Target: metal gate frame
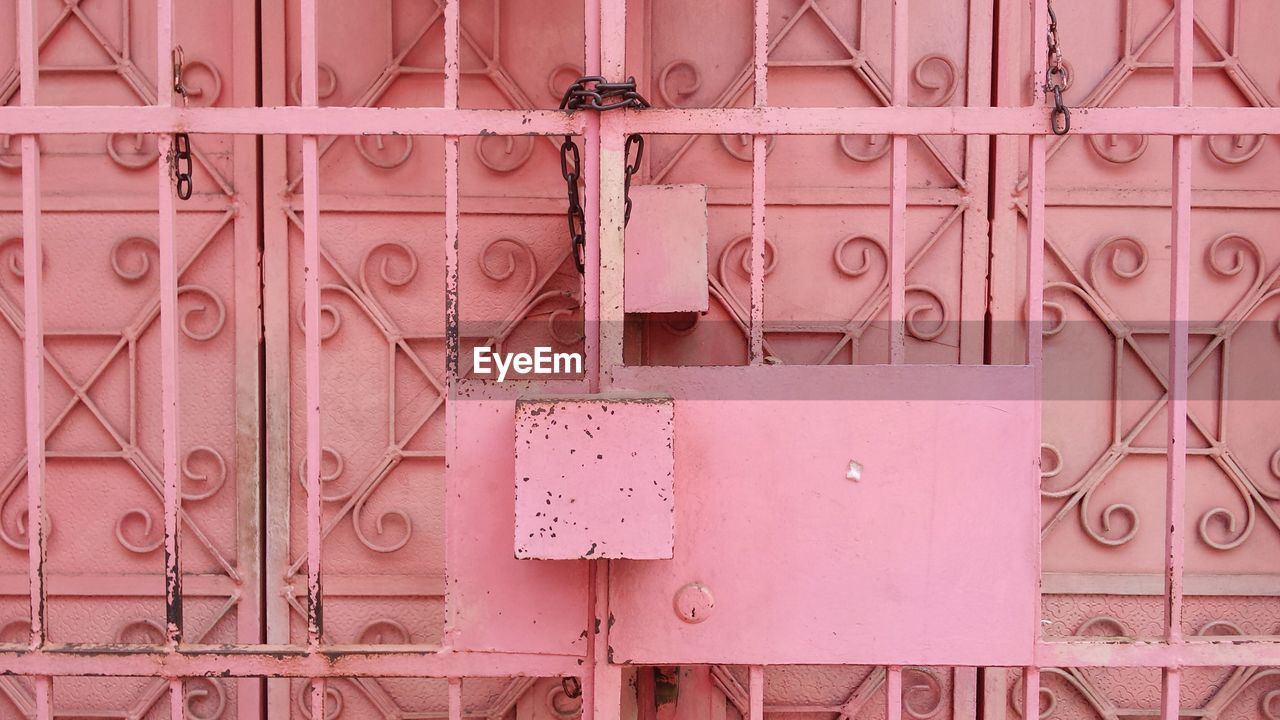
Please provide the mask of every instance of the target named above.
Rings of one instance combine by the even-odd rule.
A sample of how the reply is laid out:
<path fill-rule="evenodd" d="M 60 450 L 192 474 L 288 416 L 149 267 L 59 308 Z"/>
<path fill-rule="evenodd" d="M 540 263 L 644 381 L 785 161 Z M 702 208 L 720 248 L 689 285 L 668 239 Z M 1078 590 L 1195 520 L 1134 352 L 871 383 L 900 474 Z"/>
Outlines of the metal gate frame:
<path fill-rule="evenodd" d="M 1029 136 L 1027 363 L 1038 373 L 1042 365 L 1041 337 L 1046 137 L 1052 131 L 1043 88 L 1038 82 L 1031 107 L 907 107 L 907 0 L 893 0 L 893 107 L 793 108 L 767 106 L 768 0 L 754 0 L 755 99 L 751 108 L 645 110 L 586 117 L 553 111 L 459 109 L 459 0 L 446 0 L 445 7 L 445 91 L 443 108 L 319 108 L 316 33 L 317 0 L 301 0 L 302 107 L 175 108 L 171 60 L 173 0 L 157 0 L 157 105 L 146 107 L 52 107 L 36 105 L 37 44 L 34 0 L 18 0 L 21 107 L 0 109 L 0 132 L 21 135 L 25 328 L 41 328 L 39 135 L 116 132 L 154 134 L 162 157 L 169 152 L 176 132 L 303 137 L 308 585 L 306 646 L 203 647 L 184 643 L 178 524 L 180 497 L 177 361 L 178 322 L 173 189 L 167 164 L 157 164 L 167 643 L 154 649 L 50 643 L 46 636 L 42 333 L 29 331 L 24 337 L 25 423 L 27 442 L 31 640 L 27 647 L 0 651 L 0 673 L 34 677 L 36 718 L 50 718 L 52 676 L 149 676 L 169 680 L 172 717 L 184 717 L 183 678 L 203 676 L 312 678 L 312 717 L 323 717 L 326 678 L 364 676 L 449 678 L 449 720 L 462 720 L 461 679 L 467 676 L 583 676 L 589 717 L 617 717 L 623 667 L 607 662 L 608 632 L 596 633 L 585 657 L 454 651 L 447 647 L 398 649 L 321 645 L 323 589 L 320 574 L 320 330 L 317 136 L 403 133 L 445 137 L 447 383 L 452 391 L 459 383 L 458 284 L 458 138 L 476 135 L 585 135 L 587 146 L 585 173 L 588 209 L 599 221 L 588 223 L 586 293 L 587 343 L 587 391 L 611 386 L 622 363 L 622 233 L 624 141 L 627 133 L 687 134 L 732 132 L 753 136 L 750 363 L 763 366 L 765 141 L 769 134 L 884 134 L 892 136 L 889 309 L 891 365 L 903 362 L 907 139 L 923 134 Z M 1176 13 L 1174 106 L 1078 110 L 1074 131 L 1083 134 L 1160 134 L 1174 136 L 1171 291 L 1170 404 L 1168 435 L 1164 641 L 1140 643 L 1042 642 L 1038 625 L 1025 629 L 1036 648 L 1036 664 L 1025 669 L 1024 708 L 1038 703 L 1040 667 L 1160 667 L 1163 671 L 1161 718 L 1178 720 L 1180 668 L 1188 666 L 1280 665 L 1280 641 L 1256 638 L 1184 638 L 1181 626 L 1184 555 L 1192 137 L 1216 134 L 1280 134 L 1280 109 L 1192 107 L 1194 1 L 1173 0 Z M 586 74 L 623 76 L 626 8 L 624 0 L 586 0 Z M 1046 0 L 1032 0 L 1033 79 L 1045 76 Z M 593 561 L 593 617 L 608 616 L 607 567 Z M 901 666 L 889 670 L 887 720 L 901 720 Z M 750 671 L 750 720 L 763 716 L 763 667 Z M 451 474 L 447 488 L 461 481 Z"/>

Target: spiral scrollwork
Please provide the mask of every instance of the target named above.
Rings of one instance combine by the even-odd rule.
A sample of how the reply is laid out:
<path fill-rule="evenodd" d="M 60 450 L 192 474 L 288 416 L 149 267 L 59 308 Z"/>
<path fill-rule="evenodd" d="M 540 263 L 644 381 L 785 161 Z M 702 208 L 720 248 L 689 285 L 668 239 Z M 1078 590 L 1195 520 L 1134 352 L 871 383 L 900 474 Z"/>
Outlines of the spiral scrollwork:
<path fill-rule="evenodd" d="M 413 137 L 409 135 L 395 134 L 391 135 L 360 135 L 355 137 L 354 141 L 357 151 L 366 162 L 380 169 L 389 170 L 399 167 L 407 162 L 412 154 L 414 146 Z M 393 148 L 394 144 L 400 144 L 402 148 L 398 152 Z M 373 146 L 368 145 L 372 138 Z"/>
<path fill-rule="evenodd" d="M 837 243 L 834 250 L 833 259 L 838 270 L 847 277 L 859 277 L 866 274 L 873 266 L 872 256 L 873 252 L 881 258 L 887 268 L 888 256 L 886 248 L 880 240 L 870 236 L 854 234 L 844 238 Z M 855 266 L 850 266 L 845 260 L 845 250 L 854 245 L 860 246 L 859 263 Z"/>
<path fill-rule="evenodd" d="M 1095 288 L 1099 285 L 1097 275 L 1101 265 L 1105 260 L 1109 269 L 1116 277 L 1126 280 L 1137 278 L 1146 270 L 1149 260 L 1149 255 L 1145 244 L 1130 236 L 1118 235 L 1105 240 L 1091 253 L 1089 261 L 1089 281 Z"/>
<path fill-rule="evenodd" d="M 337 90 L 339 81 L 337 73 L 331 65 L 320 61 L 317 65 L 318 90 L 318 98 L 323 100 L 333 96 Z M 290 84 L 290 96 L 295 105 L 301 105 L 301 72 L 295 74 L 293 80 Z"/>
<path fill-rule="evenodd" d="M 701 73 L 692 61 L 685 59 L 677 59 L 667 64 L 660 72 L 657 79 L 657 89 L 659 95 L 668 107 L 686 107 L 687 99 L 694 95 L 701 87 L 702 83 Z"/>
<path fill-rule="evenodd" d="M 1042 684 L 1039 689 L 1038 698 L 1040 706 L 1037 720 L 1046 720 L 1054 715 L 1057 705 L 1057 695 L 1052 689 Z M 1024 703 L 1025 693 L 1023 689 L 1023 678 L 1019 677 L 1012 686 L 1010 693 L 1011 704 L 1016 713 L 1022 718 L 1026 718 L 1027 714 L 1024 710 Z M 1062 674 L 1060 670 L 1052 669 L 1042 669 L 1042 676 L 1046 674 Z M 1073 684 L 1077 684 L 1072 680 Z"/>
<path fill-rule="evenodd" d="M 134 508 L 124 512 L 117 520 L 115 527 L 116 538 L 120 545 L 129 551 L 138 554 L 148 554 L 157 550 L 164 544 L 163 532 L 158 532 L 156 537 L 152 537 L 154 531 L 158 530 L 159 524 L 154 520 L 150 511 L 142 508 Z M 141 523 L 140 534 L 137 528 L 132 532 L 128 528 Z"/>
<path fill-rule="evenodd" d="M 14 278 L 20 279 L 24 278 L 24 257 L 23 238 L 16 236 L 0 240 L 0 262 Z M 45 258 L 42 252 L 41 259 L 43 265 Z"/>
<path fill-rule="evenodd" d="M 225 460 L 217 450 L 207 445 L 198 445 L 193 447 L 184 454 L 181 464 L 181 471 L 184 478 L 200 484 L 204 488 L 199 491 L 188 491 L 184 483 L 182 495 L 183 500 L 196 502 L 212 497 L 222 488 L 227 477 L 227 468 Z M 200 471 L 202 466 L 208 469 Z"/>
<path fill-rule="evenodd" d="M 345 470 L 345 461 L 342 455 L 336 450 L 326 445 L 321 448 L 322 465 L 320 479 L 322 486 L 333 482 L 341 478 Z M 321 499 L 326 502 L 341 502 L 349 499 L 356 489 L 352 488 L 332 495 L 325 495 L 322 491 Z M 298 464 L 297 477 L 299 483 L 305 491 L 307 484 L 306 475 L 307 461 L 304 455 Z M 326 460 L 330 461 L 326 467 Z"/>
<path fill-rule="evenodd" d="M 510 173 L 524 166 L 532 156 L 537 140 L 531 136 L 503 136 L 486 135 L 478 137 L 474 146 L 476 155 L 481 164 L 495 173 Z M 496 143 L 501 145 L 496 152 L 491 149 Z"/>
<path fill-rule="evenodd" d="M 734 158 L 743 162 L 753 162 L 753 136 L 746 134 L 738 134 L 736 135 L 719 135 L 719 141 L 722 147 Z M 766 138 L 766 157 L 772 154 L 776 141 L 776 136 L 771 135 Z"/>
<path fill-rule="evenodd" d="M 523 267 L 527 268 L 527 279 L 521 294 L 526 295 L 532 291 L 537 281 L 537 261 L 533 250 L 529 244 L 523 240 L 509 237 L 499 237 L 488 242 L 482 249 L 478 257 L 479 268 L 485 277 L 496 282 L 505 282 Z"/>
<path fill-rule="evenodd" d="M 335 720 L 341 716 L 345 702 L 344 696 L 334 681 L 330 680 L 324 684 L 324 692 L 325 696 L 323 720 Z M 302 716 L 308 720 L 312 720 L 312 713 L 311 702 L 313 691 L 312 681 L 298 683 L 294 698 L 295 705 Z"/>
<path fill-rule="evenodd" d="M 1149 137 L 1145 135 L 1125 136 L 1112 134 L 1110 135 L 1089 135 L 1088 140 L 1090 146 L 1099 157 L 1113 164 L 1130 164 L 1143 156 L 1149 147 Z M 1121 139 L 1123 137 L 1131 138 L 1133 145 L 1128 150 L 1124 149 Z"/>
<path fill-rule="evenodd" d="M 118 629 L 115 635 L 115 642 L 120 644 L 133 645 L 146 645 L 151 646 L 164 644 L 166 640 L 166 630 L 158 623 L 149 619 L 138 619 L 126 622 Z"/>
<path fill-rule="evenodd" d="M 183 84 L 187 91 L 187 96 L 191 105 L 202 107 L 210 107 L 216 104 L 222 94 L 223 82 L 220 73 L 212 63 L 201 59 L 188 59 L 184 62 L 182 77 Z M 201 76 L 207 76 L 207 83 L 201 80 Z"/>
<path fill-rule="evenodd" d="M 1045 300 L 1042 305 L 1042 325 L 1041 332 L 1043 337 L 1052 337 L 1061 333 L 1066 327 L 1067 314 L 1065 306 L 1058 302 Z"/>
<path fill-rule="evenodd" d="M 949 306 L 940 293 L 925 285 L 917 284 L 906 286 L 905 293 L 925 296 L 925 301 L 911 306 L 905 311 L 905 331 L 916 339 L 927 342 L 937 339 L 945 332 L 950 316 Z M 937 314 L 937 319 L 930 328 L 924 318 L 930 314 Z"/>
<path fill-rule="evenodd" d="M 416 252 L 405 242 L 395 240 L 381 242 L 366 251 L 360 263 L 360 272 L 361 288 L 368 297 L 374 298 L 369 275 L 369 266 L 375 257 L 379 258 L 377 278 L 383 283 L 392 287 L 403 287 L 410 283 L 418 272 L 419 260 Z"/>
<path fill-rule="evenodd" d="M 184 684 L 185 691 L 184 700 L 185 717 L 194 720 L 216 720 L 224 716 L 227 705 L 227 697 L 226 692 L 220 680 L 208 677 L 196 677 L 187 679 Z"/>
<path fill-rule="evenodd" d="M 114 273 L 124 281 L 130 283 L 138 282 L 149 273 L 151 266 L 151 254 L 158 254 L 158 247 L 156 242 L 150 238 L 139 236 L 130 236 L 117 240 L 113 245 L 109 254 L 110 263 Z"/>
<path fill-rule="evenodd" d="M 365 530 L 367 503 L 379 483 L 375 482 L 369 485 L 357 500 L 351 512 L 352 525 L 358 540 L 370 550 L 380 553 L 393 553 L 404 547 L 412 537 L 413 523 L 407 512 L 397 508 L 379 512 L 373 519 L 373 531 L 377 538 L 391 538 L 381 542 L 370 536 Z M 402 529 L 398 538 L 388 525 L 399 524 Z"/>
<path fill-rule="evenodd" d="M 553 716 L 566 720 L 572 720 L 581 716 L 583 703 L 581 694 L 576 698 L 569 697 L 562 684 L 556 683 L 548 689 L 545 699 L 545 707 Z"/>
<path fill-rule="evenodd" d="M 1119 546 L 1128 543 L 1137 535 L 1140 525 L 1140 517 L 1135 507 L 1125 503 L 1113 503 L 1104 508 L 1097 519 L 1101 529 L 1094 527 L 1092 514 L 1090 510 L 1093 493 L 1097 485 L 1082 496 L 1080 505 L 1081 523 L 1084 530 L 1089 537 L 1098 543 L 1109 546 Z M 1122 533 L 1121 527 L 1126 528 Z"/>
<path fill-rule="evenodd" d="M 203 298 L 206 302 L 197 302 L 186 309 L 180 311 L 179 327 L 185 336 L 197 342 L 204 342 L 215 338 L 225 325 L 226 317 L 226 307 L 222 300 L 212 289 L 202 285 L 190 284 L 181 286 L 176 290 L 180 302 L 185 297 Z M 205 326 L 202 330 L 200 324 Z"/>
<path fill-rule="evenodd" d="M 15 141 L 18 136 L 7 134 L 0 134 L 0 169 L 7 170 L 19 170 L 22 164 L 21 157 L 20 143 Z M 37 148 L 40 144 L 39 139 L 37 137 Z"/>
<path fill-rule="evenodd" d="M 945 106 L 954 96 L 959 86 L 960 73 L 955 62 L 944 55 L 935 53 L 926 55 L 919 60 L 913 68 L 912 77 L 916 85 L 926 90 L 933 91 L 933 96 L 926 101 L 912 103 L 918 106 L 931 107 Z M 940 69 L 942 78 L 934 79 L 930 77 L 930 68 Z"/>
<path fill-rule="evenodd" d="M 1050 443 L 1041 443 L 1041 465 L 1040 476 L 1042 481 L 1053 478 L 1059 475 L 1063 468 L 1063 457 L 1060 449 Z M 1045 458 L 1050 458 L 1051 462 L 1046 462 Z"/>
<path fill-rule="evenodd" d="M 337 306 L 322 302 L 320 309 L 321 323 L 320 338 L 322 342 L 332 338 L 340 330 L 342 323 L 342 316 Z M 305 315 L 306 309 L 304 300 L 297 305 L 296 318 L 297 328 L 304 333 L 306 332 Z M 350 292 L 346 287 L 334 285 L 325 285 L 321 287 L 322 296 L 325 291 L 338 292 L 349 296 Z M 325 321 L 326 315 L 328 320 L 327 326 Z"/>
<path fill-rule="evenodd" d="M 106 142 L 106 151 L 111 160 L 121 167 L 130 170 L 140 170 L 148 167 L 158 160 L 159 152 L 154 136 L 141 133 L 134 134 L 132 140 L 132 146 L 126 145 L 123 151 L 120 147 L 121 140 L 126 139 L 128 134 L 116 133 L 108 136 Z"/>
<path fill-rule="evenodd" d="M 841 151 L 852 160 L 862 163 L 869 163 L 883 158 L 891 148 L 888 135 L 840 135 L 837 139 L 837 143 Z"/>
<path fill-rule="evenodd" d="M 1252 262 L 1255 270 L 1252 282 L 1257 283 L 1266 266 L 1266 259 L 1264 250 L 1252 240 L 1238 233 L 1227 233 L 1216 238 L 1210 245 L 1206 253 L 1207 264 L 1213 272 L 1223 277 L 1233 277 L 1238 275 Z"/>
<path fill-rule="evenodd" d="M 567 307 L 554 309 L 548 313 L 546 321 L 549 335 L 558 343 L 565 346 L 573 346 L 585 340 L 585 333 L 582 324 L 578 318 L 583 307 L 573 293 L 565 291 L 559 294 L 569 300 L 571 304 Z M 565 327 L 569 328 L 567 333 Z"/>
<path fill-rule="evenodd" d="M 1219 162 L 1229 165 L 1240 165 L 1247 162 L 1257 156 L 1265 144 L 1267 137 L 1263 135 L 1234 135 L 1230 136 L 1214 135 L 1207 138 L 1206 145 L 1211 155 Z M 1246 143 L 1246 138 L 1251 138 L 1252 142 Z"/>
<path fill-rule="evenodd" d="M 405 645 L 413 643 L 409 629 L 402 623 L 390 618 L 381 618 L 372 621 L 365 625 L 356 635 L 356 643 L 362 645 Z"/>
<path fill-rule="evenodd" d="M 29 546 L 29 538 L 28 511 L 25 504 L 10 515 L 4 511 L 17 495 L 17 489 L 22 486 L 14 482 L 0 499 L 0 540 L 13 549 L 25 552 Z M 52 523 L 47 517 L 42 527 L 46 538 L 52 535 Z M 11 516 L 12 529 L 4 519 Z"/>
<path fill-rule="evenodd" d="M 1210 621 L 1199 628 L 1195 634 L 1200 637 L 1227 636 L 1235 635 L 1240 636 L 1247 634 L 1241 626 L 1231 621 L 1222 619 L 1216 619 Z"/>
<path fill-rule="evenodd" d="M 721 282 L 728 284 L 728 268 L 734 253 L 740 248 L 742 249 L 737 264 L 743 277 L 750 277 L 751 270 L 750 244 L 752 237 L 750 233 L 737 236 L 725 246 L 720 255 L 718 265 L 718 276 Z M 765 237 L 765 254 L 763 272 L 765 276 L 771 274 L 775 268 L 778 260 L 778 248 L 771 238 Z"/>
<path fill-rule="evenodd" d="M 547 78 L 547 93 L 558 103 L 563 97 L 566 87 L 585 74 L 582 70 L 581 66 L 570 63 L 563 63 L 552 69 Z"/>
<path fill-rule="evenodd" d="M 1246 509 L 1243 524 L 1235 512 L 1227 508 L 1219 506 L 1210 509 L 1201 516 L 1198 526 L 1198 531 L 1202 542 L 1217 550 L 1230 550 L 1238 547 L 1244 543 L 1252 533 L 1256 520 L 1256 511 L 1247 494 L 1242 494 Z M 1215 525 L 1225 530 L 1226 536 L 1222 539 L 1215 537 L 1212 530 Z"/>
<path fill-rule="evenodd" d="M 928 720 L 938 715 L 942 711 L 945 698 L 941 682 L 933 672 L 925 668 L 909 667 L 903 669 L 903 687 L 902 708 L 904 713 L 915 720 Z"/>
<path fill-rule="evenodd" d="M 30 624 L 29 620 L 19 619 L 15 619 L 7 622 L 0 623 L 0 644 L 9 645 L 27 645 L 30 641 Z"/>
<path fill-rule="evenodd" d="M 1133 633 L 1123 621 L 1113 616 L 1107 615 L 1098 615 L 1085 620 L 1072 634 L 1077 637 L 1092 637 L 1125 638 L 1133 637 Z"/>

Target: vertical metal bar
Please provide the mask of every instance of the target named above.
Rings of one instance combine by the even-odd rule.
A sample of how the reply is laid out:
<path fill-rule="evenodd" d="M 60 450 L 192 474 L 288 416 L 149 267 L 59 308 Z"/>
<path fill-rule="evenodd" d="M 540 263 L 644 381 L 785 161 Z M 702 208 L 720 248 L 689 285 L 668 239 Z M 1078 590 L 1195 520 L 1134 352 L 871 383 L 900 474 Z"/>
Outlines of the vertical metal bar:
<path fill-rule="evenodd" d="M 984 135 L 964 137 L 963 209 L 961 248 L 961 291 L 959 314 L 959 364 L 984 364 L 986 349 L 986 315 L 994 297 L 989 276 L 995 258 L 991 250 L 996 231 L 989 219 L 989 192 L 993 173 L 991 149 L 999 139 Z M 996 2 L 969 2 L 968 18 L 970 33 L 963 105 L 989 108 L 994 98 L 993 75 L 998 63 L 994 62 L 993 49 L 998 52 L 994 30 Z"/>
<path fill-rule="evenodd" d="M 977 720 L 978 696 L 978 669 L 974 667 L 955 667 L 952 672 L 953 683 L 952 694 L 952 720 Z"/>
<path fill-rule="evenodd" d="M 1166 502 L 1166 573 L 1165 590 L 1167 639 L 1171 643 L 1182 642 L 1182 616 L 1187 432 L 1187 401 L 1190 304 L 1191 204 L 1192 176 L 1192 136 L 1176 136 L 1173 143 L 1173 169 L 1171 246 L 1169 371 L 1168 440 Z M 1192 102 L 1194 0 L 1175 0 L 1176 20 L 1174 54 L 1174 105 L 1188 108 Z M 1162 716 L 1167 720 L 1177 720 L 1176 696 L 1172 702 L 1167 697 L 1165 711 L 1173 701 L 1173 714 Z M 1176 675 L 1172 680 L 1175 690 L 1178 681 Z"/>
<path fill-rule="evenodd" d="M 607 366 L 621 356 L 622 327 L 614 328 L 612 322 L 606 323 L 603 314 L 601 291 L 602 286 L 601 185 L 604 180 L 601 176 L 601 119 L 598 113 L 588 113 L 584 133 L 583 179 L 585 192 L 586 229 L 585 273 L 583 278 L 586 370 L 588 391 L 599 392 L 602 366 Z M 585 0 L 584 23 L 585 75 L 602 75 L 602 0 Z M 617 65 L 621 66 L 622 48 L 617 48 Z M 616 77 L 621 67 L 609 67 Z M 621 228 L 615 241 L 620 245 Z M 617 14 L 624 18 L 625 10 Z M 619 34 L 625 40 L 625 30 Z M 610 230 L 611 242 L 615 233 Z"/>
<path fill-rule="evenodd" d="M 763 720 L 764 712 L 764 666 L 754 665 L 749 667 L 748 687 L 749 707 L 747 720 Z"/>
<path fill-rule="evenodd" d="M 160 133 L 156 141 L 161 160 L 157 163 L 158 241 L 160 309 L 158 322 L 161 350 L 162 473 L 163 482 L 166 632 L 166 646 L 172 653 L 182 641 L 183 615 L 179 545 L 180 484 L 179 465 L 179 390 L 177 292 L 178 288 L 174 193 L 169 164 L 165 161 L 173 150 L 173 136 Z M 174 46 L 172 0 L 156 0 L 156 24 L 157 106 L 168 107 L 173 105 L 174 71 L 171 55 Z M 170 716 L 176 720 L 185 717 L 184 689 L 182 678 L 169 678 Z"/>
<path fill-rule="evenodd" d="M 42 276 L 43 254 L 40 232 L 40 154 L 37 136 L 25 135 L 21 139 L 22 167 L 23 296 L 24 308 L 23 331 L 25 433 L 27 449 L 27 533 L 28 537 L 30 646 L 33 650 L 40 649 L 46 642 L 46 591 L 44 572 L 46 557 L 45 516 L 45 451 L 43 426 L 44 404 Z M 18 60 L 20 68 L 20 103 L 25 106 L 37 105 L 38 49 L 36 33 L 36 0 L 18 0 Z M 52 717 L 50 676 L 33 677 L 37 720 L 48 720 Z"/>
<path fill-rule="evenodd" d="M 907 246 L 906 226 L 907 222 L 907 152 L 908 136 L 894 134 L 891 143 L 891 180 L 888 319 L 889 323 L 889 364 L 902 364 L 905 358 L 905 281 Z M 892 15 L 892 98 L 894 107 L 908 106 L 908 67 L 909 63 L 908 0 L 893 0 Z"/>
<path fill-rule="evenodd" d="M 886 720 L 902 720 L 902 668 L 898 666 L 889 666 L 887 670 L 886 683 Z"/>
<path fill-rule="evenodd" d="M 1180 669 L 1171 667 L 1163 669 L 1162 678 L 1160 716 L 1162 720 L 1177 720 L 1180 716 Z"/>
<path fill-rule="evenodd" d="M 162 465 L 164 514 L 164 540 L 166 605 L 166 641 L 172 649 L 181 641 L 182 611 L 181 582 L 178 553 L 179 474 L 178 467 L 178 430 L 177 287 L 174 193 L 169 163 L 163 161 L 172 149 L 172 135 L 160 134 L 157 143 L 162 161 L 157 163 L 158 220 L 161 370 Z M 172 0 L 157 0 L 157 106 L 172 107 L 174 79 L 170 53 L 173 46 L 172 29 Z"/>
<path fill-rule="evenodd" d="M 750 326 L 748 361 L 752 365 L 764 364 L 763 346 L 764 332 L 763 306 L 764 300 L 764 277 L 766 242 L 766 207 L 767 179 L 766 171 L 767 135 L 754 135 L 752 147 L 752 208 Z M 769 0 L 755 0 L 753 25 L 754 105 L 761 108 L 767 106 L 767 77 Z"/>
<path fill-rule="evenodd" d="M 262 460 L 264 394 L 260 393 L 263 371 L 259 358 L 263 328 L 261 315 L 252 311 L 235 313 L 235 394 L 236 432 L 235 461 L 237 573 L 241 576 L 240 597 L 235 610 L 236 635 L 238 642 L 264 642 L 263 605 L 263 538 L 268 525 L 260 521 L 264 495 L 264 474 Z M 239 190 L 233 227 L 235 278 L 235 308 L 262 308 L 263 289 L 258 240 L 261 208 L 257 191 L 260 174 L 259 138 L 251 135 L 233 136 L 233 186 Z M 258 105 L 257 3 L 253 0 L 235 0 L 231 3 L 232 23 L 232 87 L 235 106 L 246 107 Z M 235 681 L 237 717 L 251 718 L 261 713 L 265 683 L 264 678 L 242 678 Z"/>
<path fill-rule="evenodd" d="M 1025 314 L 1027 319 L 1026 362 L 1032 369 L 1034 398 L 1037 409 L 1033 416 L 1032 445 L 1037 454 L 1028 479 L 1038 496 L 1042 481 L 1039 449 L 1042 443 L 1043 403 L 1043 308 L 1046 176 L 1047 138 L 1042 134 L 1030 135 L 1028 142 L 1028 176 L 1027 217 L 1028 237 L 1026 274 L 1027 304 Z M 1033 105 L 1044 108 L 1046 99 L 1045 79 L 1048 59 L 1048 0 L 1034 0 L 1032 18 Z M 1032 627 L 1028 628 L 1029 637 L 1035 642 L 1041 637 L 1041 554 L 1038 534 L 1035 540 L 1036 587 L 1032 597 Z M 1037 528 L 1040 524 L 1041 503 L 1035 502 L 1032 506 Z"/>
<path fill-rule="evenodd" d="M 305 385 L 306 451 L 305 455 L 307 496 L 306 510 L 307 566 L 307 642 L 309 652 L 316 652 L 320 647 L 323 629 L 323 615 L 321 585 L 321 528 L 320 345 L 321 326 L 319 273 L 320 269 L 318 138 L 309 135 L 302 137 L 304 269 Z M 300 27 L 301 105 L 313 107 L 318 105 L 317 0 L 300 0 Z M 311 717 L 324 718 L 326 688 L 324 679 L 312 678 Z"/>
<path fill-rule="evenodd" d="M 452 458 L 457 447 L 457 431 L 455 394 L 460 368 L 460 351 L 459 226 L 459 137 L 447 135 L 444 139 L 445 285 L 445 355 L 446 417 L 445 434 L 446 459 Z M 444 11 L 444 89 L 443 106 L 447 109 L 458 108 L 460 77 L 459 42 L 459 0 L 446 0 Z M 457 531 L 467 520 L 461 516 L 456 498 L 459 494 L 452 488 L 461 480 L 446 461 L 445 479 L 446 487 L 446 512 L 445 529 L 446 559 L 453 558 L 453 545 L 459 536 Z M 445 647 L 452 647 L 454 639 L 453 628 L 454 605 L 446 599 L 446 632 L 444 638 Z M 450 702 L 455 679 L 450 679 Z M 446 572 L 453 565 L 447 559 Z"/>
<path fill-rule="evenodd" d="M 1040 718 L 1040 671 L 1038 667 L 1026 667 L 1024 671 L 1024 679 L 1023 688 L 1024 692 L 1022 720 L 1031 720 Z"/>
<path fill-rule="evenodd" d="M 448 679 L 448 720 L 463 720 L 462 689 L 462 678 L 452 677 Z"/>
<path fill-rule="evenodd" d="M 262 325 L 266 359 L 263 367 L 265 386 L 266 463 L 263 468 L 266 484 L 265 528 L 290 528 L 292 501 L 297 492 L 293 472 L 299 455 L 291 449 L 293 415 L 291 411 L 291 335 L 293 327 L 290 233 L 291 194 L 281 192 L 289 182 L 289 137 L 282 135 L 261 136 L 262 187 L 273 191 L 262 192 Z M 285 646 L 291 642 L 293 613 L 286 590 L 291 581 L 290 558 L 297 549 L 287 532 L 264 532 L 266 551 L 264 601 L 266 605 L 266 642 Z M 293 51 L 282 42 L 263 43 L 259 55 L 262 105 L 281 106 L 290 104 L 287 54 Z M 292 679 L 267 678 L 266 717 L 289 717 L 294 700 Z M 263 3 L 257 16 L 262 38 L 284 38 L 287 25 L 285 3 Z"/>

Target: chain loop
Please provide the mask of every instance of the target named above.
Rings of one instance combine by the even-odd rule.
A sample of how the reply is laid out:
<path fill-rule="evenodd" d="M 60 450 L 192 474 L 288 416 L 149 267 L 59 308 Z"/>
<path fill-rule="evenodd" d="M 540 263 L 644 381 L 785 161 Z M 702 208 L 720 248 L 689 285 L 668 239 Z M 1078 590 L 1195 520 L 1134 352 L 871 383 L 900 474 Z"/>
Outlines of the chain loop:
<path fill-rule="evenodd" d="M 637 91 L 635 77 L 629 77 L 626 82 L 610 83 L 600 76 L 584 76 L 569 86 L 562 98 L 560 109 L 571 112 L 582 109 L 593 110 L 602 112 L 622 108 L 644 109 L 651 106 Z M 585 212 L 582 206 L 578 185 L 582 178 L 580 150 L 573 137 L 566 135 L 560 149 L 560 162 L 562 175 L 566 183 L 568 225 L 573 260 L 579 274 L 585 274 L 586 266 Z M 626 165 L 624 169 L 624 228 L 629 221 L 632 205 L 630 190 L 632 179 L 639 171 L 644 150 L 644 136 L 633 134 L 627 136 L 625 147 Z"/>
<path fill-rule="evenodd" d="M 173 134 L 172 147 L 168 159 L 174 179 L 177 197 L 182 200 L 189 200 L 193 191 L 193 162 L 189 135 L 183 131 Z M 182 79 L 184 60 L 182 47 L 177 45 L 171 52 L 173 72 L 173 91 L 181 97 L 185 108 L 189 103 L 189 92 Z"/>
<path fill-rule="evenodd" d="M 1048 7 L 1049 22 L 1047 31 L 1048 47 L 1048 58 L 1044 90 L 1052 95 L 1054 103 L 1051 123 L 1054 134 L 1060 136 L 1067 135 L 1071 129 L 1071 113 L 1064 101 L 1063 96 L 1069 81 L 1069 75 L 1059 41 L 1058 27 L 1056 14 L 1050 0 Z"/>

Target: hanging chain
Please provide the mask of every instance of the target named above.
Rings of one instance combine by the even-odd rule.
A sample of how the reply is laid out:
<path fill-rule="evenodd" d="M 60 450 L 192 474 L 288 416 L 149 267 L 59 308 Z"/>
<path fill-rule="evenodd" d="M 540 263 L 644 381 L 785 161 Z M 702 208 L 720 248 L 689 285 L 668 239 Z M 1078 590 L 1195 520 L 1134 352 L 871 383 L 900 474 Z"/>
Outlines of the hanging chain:
<path fill-rule="evenodd" d="M 1063 136 L 1069 133 L 1071 128 L 1071 114 L 1063 99 L 1063 95 L 1069 83 L 1069 75 L 1059 41 L 1057 18 L 1051 1 L 1048 5 L 1049 22 L 1047 31 L 1048 41 L 1048 58 L 1046 74 L 1045 91 L 1053 95 L 1054 107 L 1052 113 L 1052 129 L 1055 135 Z"/>
<path fill-rule="evenodd" d="M 560 109 L 571 112 L 582 109 L 602 112 L 622 108 L 644 109 L 650 104 L 636 91 L 636 83 L 633 77 L 624 82 L 610 83 L 600 76 L 585 76 L 570 85 L 562 97 Z M 582 206 L 578 183 L 582 179 L 580 150 L 572 135 L 566 135 L 560 149 L 561 172 L 567 187 L 567 217 L 573 261 L 579 274 L 585 274 L 586 266 L 585 212 Z M 624 228 L 629 220 L 633 203 L 629 195 L 632 179 L 639 171 L 644 149 L 644 136 L 633 134 L 627 136 L 625 148 L 626 162 L 624 173 Z"/>
<path fill-rule="evenodd" d="M 175 183 L 177 197 L 182 200 L 188 200 L 193 194 L 193 162 L 189 135 L 184 132 L 174 133 L 172 145 L 168 159 Z M 181 46 L 173 48 L 172 55 L 174 91 L 181 96 L 184 108 L 189 104 L 189 92 L 182 80 L 183 66 L 183 52 Z"/>

